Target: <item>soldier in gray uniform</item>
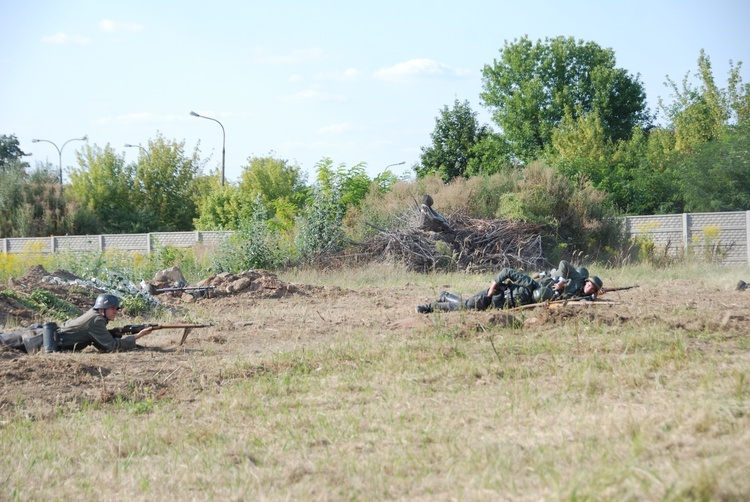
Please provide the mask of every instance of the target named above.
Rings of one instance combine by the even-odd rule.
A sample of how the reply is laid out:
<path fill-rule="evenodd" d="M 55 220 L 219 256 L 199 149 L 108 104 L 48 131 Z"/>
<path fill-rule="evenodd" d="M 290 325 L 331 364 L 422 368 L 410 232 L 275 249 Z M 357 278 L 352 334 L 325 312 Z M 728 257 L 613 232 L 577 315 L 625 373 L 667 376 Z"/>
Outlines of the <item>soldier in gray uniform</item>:
<path fill-rule="evenodd" d="M 538 280 L 541 285 L 549 287 L 553 290 L 555 299 L 563 299 L 580 298 L 595 299 L 597 294 L 604 284 L 598 276 L 590 276 L 588 271 L 585 267 L 574 268 L 567 260 L 562 260 L 557 269 L 553 269 L 550 273 L 545 273 L 539 274 Z"/>
<path fill-rule="evenodd" d="M 512 308 L 536 302 L 543 302 L 553 297 L 553 291 L 548 287 L 540 285 L 529 276 L 511 268 L 503 268 L 491 283 L 489 288 L 480 292 L 465 301 L 460 297 L 444 291 L 440 295 L 433 303 L 415 307 L 418 313 L 426 314 L 436 311 L 450 311 L 463 309 L 484 310 L 490 308 Z"/>
<path fill-rule="evenodd" d="M 151 333 L 153 327 L 148 327 L 136 334 L 120 337 L 114 337 L 107 329 L 108 322 L 114 321 L 118 314 L 121 305 L 118 297 L 110 294 L 101 294 L 97 298 L 92 308 L 82 315 L 65 323 L 56 333 L 50 335 L 52 339 L 50 347 L 44 339 L 44 329 L 48 329 L 53 323 L 49 323 L 43 327 L 38 325 L 8 334 L 0 334 L 0 347 L 8 347 L 29 353 L 39 351 L 44 343 L 45 349 L 49 352 L 59 350 L 81 350 L 91 344 L 101 352 L 130 350 L 136 348 L 136 340 Z"/>

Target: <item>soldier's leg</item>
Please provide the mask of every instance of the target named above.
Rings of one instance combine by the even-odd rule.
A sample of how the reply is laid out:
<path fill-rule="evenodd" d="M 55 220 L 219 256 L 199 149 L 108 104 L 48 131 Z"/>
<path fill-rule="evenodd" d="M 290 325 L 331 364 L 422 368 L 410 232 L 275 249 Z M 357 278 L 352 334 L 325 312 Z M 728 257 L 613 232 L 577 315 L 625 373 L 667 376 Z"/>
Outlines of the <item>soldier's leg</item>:
<path fill-rule="evenodd" d="M 488 290 L 483 290 L 465 301 L 465 307 L 469 309 L 480 310 L 484 310 L 488 308 L 492 303 L 492 298 L 487 295 Z"/>
<path fill-rule="evenodd" d="M 7 334 L 0 333 L 0 351 L 4 348 L 18 350 L 26 352 L 26 348 L 24 344 L 22 334 L 19 332 L 15 332 Z"/>

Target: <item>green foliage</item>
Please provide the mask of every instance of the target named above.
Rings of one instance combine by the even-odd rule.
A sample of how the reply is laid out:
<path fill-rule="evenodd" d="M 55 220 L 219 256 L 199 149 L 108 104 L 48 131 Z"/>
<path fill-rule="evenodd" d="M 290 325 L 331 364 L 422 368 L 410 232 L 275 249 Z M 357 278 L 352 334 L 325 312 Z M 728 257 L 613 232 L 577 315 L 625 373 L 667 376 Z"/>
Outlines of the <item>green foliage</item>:
<path fill-rule="evenodd" d="M 304 213 L 298 220 L 297 224 L 298 232 L 295 239 L 295 245 L 301 259 L 307 262 L 311 262 L 325 253 L 335 252 L 343 248 L 345 241 L 345 235 L 343 227 L 344 210 L 342 206 L 341 199 L 337 186 L 333 185 L 325 188 L 318 186 L 313 189 L 310 203 L 306 207 Z"/>
<path fill-rule="evenodd" d="M 144 298 L 142 295 L 126 295 L 121 298 L 121 302 L 122 308 L 127 315 L 133 317 L 151 313 L 155 311 L 155 306 Z"/>
<path fill-rule="evenodd" d="M 57 297 L 48 291 L 39 289 L 34 290 L 30 293 L 26 294 L 8 289 L 0 292 L 0 295 L 10 298 L 18 302 L 42 316 L 60 321 L 81 315 L 81 311 L 71 303 Z"/>
<path fill-rule="evenodd" d="M 576 41 L 572 38 L 558 37 L 533 43 L 525 36 L 513 43 L 506 42 L 500 53 L 500 59 L 484 67 L 482 102 L 493 110 L 493 118 L 502 130 L 514 156 L 527 162 L 537 158 L 551 140 L 553 132 L 567 112 L 576 116 L 594 112 L 599 116 L 607 138 L 617 140 L 629 138 L 635 125 L 649 121 L 644 90 L 639 78 L 629 75 L 624 69 L 616 68 L 614 52 L 610 49 L 603 49 L 594 42 Z"/>
<path fill-rule="evenodd" d="M 343 163 L 334 168 L 333 161 L 329 158 L 324 158 L 316 164 L 316 177 L 319 189 L 331 196 L 335 193 L 343 209 L 347 206 L 357 206 L 369 191 L 372 181 L 365 172 L 366 164 L 363 163 L 357 164 L 349 168 Z"/>
<path fill-rule="evenodd" d="M 674 147 L 678 151 L 689 151 L 703 143 L 717 138 L 721 132 L 723 126 L 728 120 L 731 114 L 728 101 L 727 92 L 717 87 L 714 80 L 709 57 L 701 50 L 698 62 L 698 76 L 701 84 L 696 88 L 691 86 L 688 72 L 683 79 L 681 89 L 667 76 L 667 83 L 673 90 L 672 100 L 668 105 L 660 99 L 660 107 L 670 121 L 670 126 L 674 129 L 676 142 Z"/>
<path fill-rule="evenodd" d="M 240 221 L 250 215 L 250 203 L 237 186 L 229 184 L 222 186 L 217 185 L 205 192 L 198 204 L 199 217 L 194 220 L 196 230 L 238 230 Z"/>
<path fill-rule="evenodd" d="M 280 245 L 280 239 L 279 232 L 273 229 L 268 220 L 268 213 L 261 197 L 257 196 L 253 204 L 251 217 L 241 222 L 239 230 L 228 239 L 223 241 L 213 259 L 212 269 L 216 272 L 226 271 L 234 273 L 255 268 L 272 269 L 280 265 L 284 259 Z"/>
<path fill-rule="evenodd" d="M 14 134 L 8 135 L 3 135 L 0 135 L 0 174 L 9 171 L 16 171 L 22 175 L 29 166 L 27 162 L 23 161 L 23 157 L 30 155 L 20 150 L 20 145 L 17 138 Z"/>
<path fill-rule="evenodd" d="M 79 168 L 74 168 L 70 174 L 70 188 L 65 192 L 78 206 L 79 210 L 87 215 L 91 222 L 95 222 L 95 228 L 86 228 L 92 233 L 125 233 L 146 230 L 145 222 L 139 220 L 133 196 L 134 190 L 134 167 L 125 165 L 124 156 L 118 154 L 108 145 L 103 149 L 97 146 L 85 145 L 81 151 L 77 153 Z"/>
<path fill-rule="evenodd" d="M 292 164 L 285 160 L 275 158 L 271 155 L 265 157 L 252 157 L 248 166 L 243 167 L 242 178 L 239 188 L 242 195 L 250 206 L 257 197 L 261 198 L 267 210 L 273 210 L 273 205 L 275 201 L 282 199 L 290 203 L 299 210 L 304 205 L 307 191 L 305 184 L 306 178 L 300 167 Z"/>
<path fill-rule="evenodd" d="M 685 198 L 685 211 L 690 212 L 741 211 L 750 209 L 750 134 L 750 122 L 745 122 L 737 126 L 729 128 L 720 138 L 699 145 L 692 153 L 681 156 L 678 160 L 675 168 L 679 174 L 680 186 Z"/>
<path fill-rule="evenodd" d="M 197 205 L 196 180 L 202 168 L 196 149 L 190 158 L 184 154 L 184 142 L 167 141 L 160 135 L 154 140 L 149 140 L 149 156 L 141 156 L 135 169 L 133 188 L 135 192 L 131 198 L 134 207 L 142 217 L 138 223 L 149 231 L 184 231 L 193 229 L 193 220 L 197 215 Z"/>
<path fill-rule="evenodd" d="M 427 147 L 422 147 L 420 162 L 414 169 L 418 177 L 423 177 L 429 174 L 439 174 L 445 182 L 459 176 L 466 176 L 471 161 L 477 157 L 474 149 L 477 144 L 481 142 L 492 133 L 487 126 L 479 126 L 477 119 L 477 113 L 472 110 L 468 101 L 461 103 L 456 98 L 452 110 L 445 105 L 435 120 L 435 129 L 431 134 L 432 144 Z M 481 151 L 486 154 L 489 149 L 485 148 Z"/>

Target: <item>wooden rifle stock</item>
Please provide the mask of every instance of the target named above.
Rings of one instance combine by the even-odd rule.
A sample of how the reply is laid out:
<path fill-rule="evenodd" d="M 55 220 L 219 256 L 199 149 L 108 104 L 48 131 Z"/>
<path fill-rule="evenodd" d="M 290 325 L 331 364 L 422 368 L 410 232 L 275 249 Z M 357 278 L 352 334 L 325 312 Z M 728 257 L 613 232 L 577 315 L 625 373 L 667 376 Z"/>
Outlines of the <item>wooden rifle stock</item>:
<path fill-rule="evenodd" d="M 179 346 L 181 346 L 185 341 L 190 332 L 195 328 L 202 328 L 211 327 L 211 324 L 135 324 L 133 325 L 127 325 L 120 327 L 113 328 L 109 330 L 113 337 L 121 337 L 127 334 L 137 334 L 141 331 L 149 327 L 153 330 L 168 329 L 184 329 L 183 334 Z"/>

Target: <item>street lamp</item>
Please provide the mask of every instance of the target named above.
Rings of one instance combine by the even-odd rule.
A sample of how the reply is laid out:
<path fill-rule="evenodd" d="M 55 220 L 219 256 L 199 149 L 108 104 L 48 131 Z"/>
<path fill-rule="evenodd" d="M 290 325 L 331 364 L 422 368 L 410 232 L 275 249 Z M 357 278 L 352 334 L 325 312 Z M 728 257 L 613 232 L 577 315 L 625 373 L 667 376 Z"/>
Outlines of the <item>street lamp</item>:
<path fill-rule="evenodd" d="M 405 163 L 405 161 L 402 161 L 398 163 L 391 164 L 387 166 L 386 167 L 384 171 L 389 169 L 391 167 L 400 165 L 404 165 Z"/>
<path fill-rule="evenodd" d="M 193 116 L 203 118 L 217 122 L 221 126 L 223 134 L 222 155 L 222 174 L 221 185 L 224 186 L 225 182 L 225 142 L 226 136 L 224 126 L 218 120 L 213 118 L 200 115 L 192 110 L 189 115 Z"/>
<path fill-rule="evenodd" d="M 53 145 L 57 149 L 59 156 L 59 174 L 61 186 L 61 193 L 62 195 L 63 185 L 62 160 L 62 151 L 67 143 L 74 141 L 87 141 L 88 137 L 85 135 L 81 138 L 76 138 L 70 139 L 63 143 L 62 147 L 58 148 L 56 144 L 50 140 L 42 139 L 31 139 L 32 143 L 43 142 L 47 142 Z"/>
<path fill-rule="evenodd" d="M 140 145 L 128 144 L 124 144 L 124 147 L 133 148 L 133 147 L 141 149 L 146 156 L 147 156 L 149 163 L 151 162 L 150 156 L 148 151 L 143 147 L 139 144 Z"/>

